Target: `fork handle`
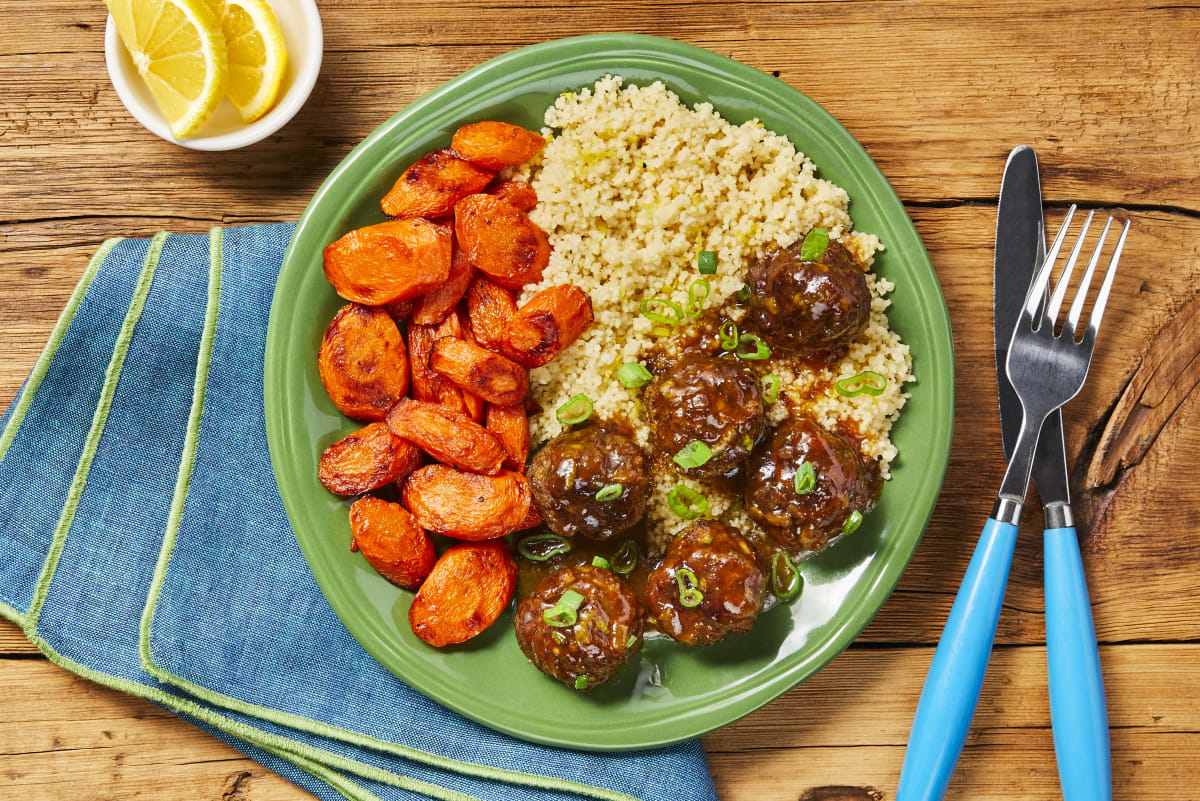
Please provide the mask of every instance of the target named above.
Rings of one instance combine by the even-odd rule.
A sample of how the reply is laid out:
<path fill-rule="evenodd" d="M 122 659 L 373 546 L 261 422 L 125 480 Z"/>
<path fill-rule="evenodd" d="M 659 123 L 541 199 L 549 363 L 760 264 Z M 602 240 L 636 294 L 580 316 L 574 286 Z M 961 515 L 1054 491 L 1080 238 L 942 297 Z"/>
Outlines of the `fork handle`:
<path fill-rule="evenodd" d="M 902 768 L 896 801 L 937 801 L 943 797 L 964 744 L 978 701 L 992 647 L 1017 537 L 1017 526 L 988 519 L 970 562 L 936 650 L 917 708 Z"/>
<path fill-rule="evenodd" d="M 1064 801 L 1111 801 L 1112 795 L 1109 731 L 1103 682 L 1088 592 L 1075 529 L 1071 527 L 1044 530 L 1046 629 L 1049 694 L 1055 752 Z"/>

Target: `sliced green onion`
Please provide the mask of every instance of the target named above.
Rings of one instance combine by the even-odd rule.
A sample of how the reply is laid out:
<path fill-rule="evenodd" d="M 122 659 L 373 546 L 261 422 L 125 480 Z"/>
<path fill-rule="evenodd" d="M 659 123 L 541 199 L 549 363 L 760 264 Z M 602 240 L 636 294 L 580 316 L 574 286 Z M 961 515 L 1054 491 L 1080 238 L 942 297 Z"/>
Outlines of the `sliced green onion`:
<path fill-rule="evenodd" d="M 623 575 L 628 575 L 635 569 L 638 563 L 638 546 L 635 540 L 625 540 L 614 553 L 612 559 L 612 569 L 617 573 Z"/>
<path fill-rule="evenodd" d="M 551 626 L 560 628 L 574 625 L 578 620 L 577 611 L 585 599 L 581 594 L 573 590 L 566 590 L 560 597 L 555 606 L 542 612 L 544 621 Z"/>
<path fill-rule="evenodd" d="M 668 495 L 668 503 L 670 507 L 679 517 L 690 520 L 698 518 L 707 511 L 708 506 L 706 497 L 683 484 L 677 484 Z"/>
<path fill-rule="evenodd" d="M 688 317 L 694 317 L 699 316 L 704 309 L 705 302 L 710 292 L 710 286 L 707 280 L 702 279 L 698 279 L 693 282 L 689 288 L 689 299 L 686 313 Z"/>
<path fill-rule="evenodd" d="M 770 348 L 757 335 L 750 333 L 742 333 L 739 338 L 736 354 L 738 358 L 746 360 L 763 360 L 768 358 L 771 354 Z M 753 346 L 753 350 L 749 350 L 746 346 Z"/>
<path fill-rule="evenodd" d="M 682 323 L 686 317 L 683 309 L 676 303 L 666 298 L 648 298 L 642 300 L 639 305 L 639 313 L 653 322 L 673 326 Z M 660 304 L 675 313 L 674 319 L 663 313 L 651 311 L 650 304 Z"/>
<path fill-rule="evenodd" d="M 618 370 L 616 375 L 619 382 L 627 388 L 633 389 L 641 387 L 649 383 L 653 380 L 653 375 L 640 362 L 630 362 L 621 366 Z"/>
<path fill-rule="evenodd" d="M 842 530 L 842 534 L 848 534 L 858 529 L 863 519 L 862 515 L 858 510 L 854 510 L 847 519 L 844 524 Z"/>
<path fill-rule="evenodd" d="M 768 405 L 775 403 L 778 398 L 781 385 L 781 378 L 777 375 L 773 374 L 769 374 L 762 377 L 763 397 L 764 403 Z"/>
<path fill-rule="evenodd" d="M 576 690 L 585 690 L 588 685 L 588 677 L 585 675 L 580 675 L 576 677 L 574 685 Z"/>
<path fill-rule="evenodd" d="M 630 635 L 626 643 L 626 650 L 631 649 L 635 645 L 637 641 L 637 637 L 634 635 Z"/>
<path fill-rule="evenodd" d="M 697 257 L 697 268 L 699 273 L 709 275 L 716 273 L 717 265 L 716 254 L 712 251 L 701 251 Z"/>
<path fill-rule="evenodd" d="M 791 601 L 799 595 L 803 585 L 803 578 L 796 566 L 785 551 L 781 550 L 776 552 L 772 561 L 771 582 L 772 593 L 781 601 Z"/>
<path fill-rule="evenodd" d="M 529 536 L 520 540 L 517 545 L 519 553 L 527 559 L 537 562 L 547 561 L 554 556 L 569 552 L 572 546 L 569 540 L 556 534 L 548 533 L 542 533 Z"/>
<path fill-rule="evenodd" d="M 794 476 L 794 488 L 796 493 L 802 495 L 810 494 L 815 489 L 816 481 L 815 469 L 812 463 L 806 460 L 801 463 Z"/>
<path fill-rule="evenodd" d="M 594 408 L 591 400 L 587 395 L 577 394 L 556 409 L 556 418 L 562 425 L 572 425 L 584 422 L 591 416 Z"/>
<path fill-rule="evenodd" d="M 698 440 L 693 440 L 678 451 L 673 457 L 673 461 L 682 469 L 689 469 L 702 466 L 712 458 L 712 451 L 708 445 Z"/>
<path fill-rule="evenodd" d="M 737 348 L 739 340 L 738 326 L 733 321 L 727 321 L 720 326 L 719 332 L 721 337 L 720 343 L 723 350 L 733 350 Z"/>
<path fill-rule="evenodd" d="M 621 497 L 624 488 L 622 483 L 608 484 L 595 494 L 595 500 L 602 502 L 607 502 Z"/>
<path fill-rule="evenodd" d="M 837 393 L 845 397 L 854 397 L 863 393 L 873 396 L 880 396 L 885 390 L 888 383 L 885 377 L 876 372 L 868 370 L 851 377 L 839 380 L 835 384 L 835 389 Z"/>
<path fill-rule="evenodd" d="M 605 569 L 609 569 L 610 565 L 609 561 L 605 558 L 601 556 L 595 556 L 592 561 L 592 566 L 599 568 Z"/>
<path fill-rule="evenodd" d="M 738 300 L 743 303 L 749 300 L 752 293 L 749 284 L 744 284 L 736 293 Z"/>
<path fill-rule="evenodd" d="M 686 568 L 680 568 L 675 571 L 675 575 L 679 592 L 680 605 L 690 608 L 698 606 L 703 600 L 703 593 L 700 591 L 698 581 L 693 571 Z"/>
<path fill-rule="evenodd" d="M 802 261 L 816 261 L 825 253 L 829 242 L 829 232 L 825 229 L 817 227 L 810 230 L 803 240 L 800 256 Z"/>

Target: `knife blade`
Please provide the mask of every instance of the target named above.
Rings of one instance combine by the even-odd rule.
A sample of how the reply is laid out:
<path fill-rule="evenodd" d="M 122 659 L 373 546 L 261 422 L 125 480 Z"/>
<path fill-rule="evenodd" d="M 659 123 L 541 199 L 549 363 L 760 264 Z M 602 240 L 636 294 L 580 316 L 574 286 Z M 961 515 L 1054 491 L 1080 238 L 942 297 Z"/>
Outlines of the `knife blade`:
<path fill-rule="evenodd" d="M 1006 363 L 1009 343 L 1032 278 L 1046 255 L 1039 172 L 1036 152 L 1028 146 L 1019 146 L 1010 152 L 1004 173 L 998 208 L 994 268 L 994 336 L 997 380 L 1004 454 L 1010 458 L 1021 425 L 1022 411 L 1020 402 L 1007 376 Z M 1061 415 L 1056 411 L 1044 422 L 1039 437 L 1031 476 L 1044 505 L 1069 505 L 1069 491 Z"/>

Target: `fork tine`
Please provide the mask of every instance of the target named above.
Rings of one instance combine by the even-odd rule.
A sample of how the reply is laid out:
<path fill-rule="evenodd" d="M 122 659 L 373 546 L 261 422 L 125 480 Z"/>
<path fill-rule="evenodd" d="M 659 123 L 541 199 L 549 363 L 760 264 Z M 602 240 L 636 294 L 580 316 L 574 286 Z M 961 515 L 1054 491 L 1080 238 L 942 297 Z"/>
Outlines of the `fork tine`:
<path fill-rule="evenodd" d="M 1104 280 L 1097 295 L 1085 334 L 1085 341 L 1089 340 L 1094 341 L 1100 325 L 1111 288 L 1114 281 L 1119 259 L 1130 227 L 1130 221 L 1126 219 L 1107 269 Z"/>
<path fill-rule="evenodd" d="M 1080 320 L 1096 267 L 1099 261 L 1114 218 L 1110 216 L 1107 220 L 1103 230 L 1090 258 L 1068 313 L 1063 329 L 1063 336 L 1074 338 Z"/>
<path fill-rule="evenodd" d="M 1029 287 L 1022 311 L 1022 316 L 1026 323 L 1032 326 L 1033 322 L 1037 319 L 1037 315 L 1048 286 L 1053 267 L 1067 233 L 1077 207 L 1073 203 L 1069 208 L 1066 216 L 1044 260 Z"/>
<path fill-rule="evenodd" d="M 1087 233 L 1095 213 L 1092 209 L 1088 214 L 1073 246 L 1068 259 L 1063 267 L 1044 311 L 1043 324 L 1049 324 L 1051 332 L 1056 322 Z"/>

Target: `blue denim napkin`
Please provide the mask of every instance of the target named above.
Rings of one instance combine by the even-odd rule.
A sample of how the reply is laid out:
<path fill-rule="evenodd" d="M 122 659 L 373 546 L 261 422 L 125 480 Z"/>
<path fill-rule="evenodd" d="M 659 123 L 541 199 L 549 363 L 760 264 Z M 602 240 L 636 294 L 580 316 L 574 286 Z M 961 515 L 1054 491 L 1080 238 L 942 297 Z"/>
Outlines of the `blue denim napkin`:
<path fill-rule="evenodd" d="M 97 682 L 150 699 L 201 727 L 321 798 L 487 800 L 596 798 L 614 801 L 712 801 L 717 797 L 698 741 L 653 751 L 598 755 L 527 744 L 480 726 L 421 696 L 375 663 L 342 627 L 309 572 L 279 499 L 268 456 L 262 400 L 263 351 L 272 291 L 293 226 L 265 225 L 143 240 L 110 240 L 96 253 L 17 400 L 0 422 L 0 613 L 12 620 L 56 663 Z"/>

